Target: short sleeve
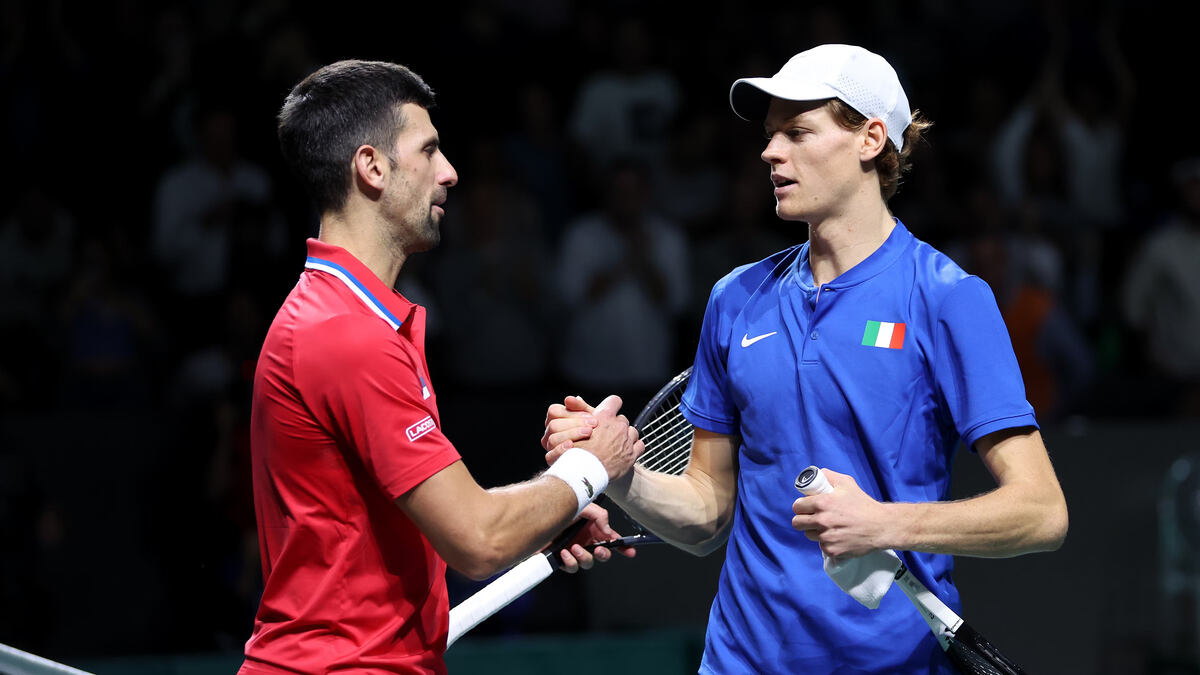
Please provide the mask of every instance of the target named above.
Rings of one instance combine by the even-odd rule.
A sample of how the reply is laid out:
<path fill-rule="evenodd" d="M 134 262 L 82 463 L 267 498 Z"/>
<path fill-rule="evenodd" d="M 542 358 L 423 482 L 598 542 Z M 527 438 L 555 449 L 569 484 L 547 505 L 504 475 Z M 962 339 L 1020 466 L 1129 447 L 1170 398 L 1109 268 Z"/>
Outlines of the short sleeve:
<path fill-rule="evenodd" d="M 739 429 L 737 409 L 729 395 L 728 371 L 726 366 L 728 349 L 728 338 L 722 338 L 728 331 L 728 326 L 723 327 L 723 314 L 720 306 L 721 288 L 719 283 L 710 294 L 703 320 L 692 372 L 681 405 L 684 415 L 694 426 L 712 432 L 737 436 Z"/>
<path fill-rule="evenodd" d="M 298 336 L 295 350 L 297 382 L 315 417 L 339 440 L 341 447 L 359 461 L 389 497 L 394 500 L 461 457 L 440 429 L 437 412 L 431 400 L 424 395 L 428 390 L 414 352 L 404 347 L 399 336 L 386 324 L 370 316 L 342 315 L 321 323 Z"/>
<path fill-rule="evenodd" d="M 933 374 L 939 391 L 948 408 L 954 424 L 968 448 L 972 448 L 977 440 L 988 433 L 1008 428 L 1038 426 L 1033 408 L 1026 399 L 1024 384 L 1008 332 L 990 287 L 978 277 L 970 276 L 959 281 L 942 302 L 936 317 Z"/>

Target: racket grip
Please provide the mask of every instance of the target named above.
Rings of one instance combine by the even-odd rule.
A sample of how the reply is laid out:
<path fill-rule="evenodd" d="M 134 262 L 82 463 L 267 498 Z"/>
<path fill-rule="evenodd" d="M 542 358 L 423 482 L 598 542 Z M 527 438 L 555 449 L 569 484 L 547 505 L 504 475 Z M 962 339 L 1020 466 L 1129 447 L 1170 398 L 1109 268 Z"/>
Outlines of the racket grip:
<path fill-rule="evenodd" d="M 449 629 L 446 645 L 447 649 L 464 634 L 531 589 L 553 573 L 554 567 L 546 554 L 538 552 L 507 572 L 469 598 L 450 610 L 449 615 Z"/>
<path fill-rule="evenodd" d="M 869 609 L 877 609 L 882 598 L 890 588 L 897 570 L 903 566 L 897 555 L 892 550 L 875 550 L 864 555 L 837 562 L 822 553 L 823 567 L 828 576 L 844 591 Z M 795 488 L 806 496 L 830 492 L 834 489 L 818 466 L 809 466 L 796 477 Z"/>
<path fill-rule="evenodd" d="M 795 486 L 797 490 L 807 496 L 824 493 L 832 491 L 832 487 L 822 471 L 816 465 L 811 465 L 798 475 L 795 481 Z"/>

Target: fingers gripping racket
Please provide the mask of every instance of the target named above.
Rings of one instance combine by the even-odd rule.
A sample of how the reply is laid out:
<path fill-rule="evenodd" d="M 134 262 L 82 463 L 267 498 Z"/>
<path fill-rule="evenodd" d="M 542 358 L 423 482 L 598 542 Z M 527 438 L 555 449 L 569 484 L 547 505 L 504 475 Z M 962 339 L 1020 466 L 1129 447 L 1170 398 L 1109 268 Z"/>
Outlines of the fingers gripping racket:
<path fill-rule="evenodd" d="M 693 427 L 678 409 L 691 371 L 690 367 L 665 384 L 641 410 L 633 423 L 646 449 L 635 462 L 647 470 L 674 475 L 682 474 L 687 467 L 691 456 Z M 582 517 L 565 530 L 543 551 L 529 557 L 450 610 L 447 649 L 464 634 L 530 590 L 553 573 L 560 563 L 559 553 L 568 546 L 588 521 Z M 591 551 L 600 546 L 619 547 L 661 543 L 661 539 L 626 516 L 632 534 L 586 547 Z M 602 495 L 596 500 L 612 512 L 617 508 Z"/>
<path fill-rule="evenodd" d="M 897 566 L 894 577 L 895 582 L 917 609 L 958 671 L 966 675 L 1026 675 L 1023 670 L 1003 654 L 930 591 L 900 562 Z M 815 466 L 809 466 L 796 478 L 795 487 L 806 495 L 818 494 L 831 491 L 832 487 L 820 469 Z"/>

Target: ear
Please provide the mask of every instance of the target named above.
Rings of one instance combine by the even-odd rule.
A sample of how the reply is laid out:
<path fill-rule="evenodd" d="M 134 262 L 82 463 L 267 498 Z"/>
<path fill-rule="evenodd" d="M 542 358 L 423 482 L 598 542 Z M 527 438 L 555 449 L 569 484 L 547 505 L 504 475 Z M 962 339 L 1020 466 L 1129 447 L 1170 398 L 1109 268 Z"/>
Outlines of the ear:
<path fill-rule="evenodd" d="M 365 191 L 378 193 L 382 191 L 386 183 L 387 176 L 390 169 L 389 161 L 386 155 L 370 145 L 363 145 L 356 149 L 352 159 L 352 166 L 356 185 L 360 185 Z"/>
<path fill-rule="evenodd" d="M 888 139 L 886 125 L 880 118 L 870 118 L 863 128 L 862 142 L 860 146 L 860 161 L 867 162 L 873 161 L 883 150 Z"/>

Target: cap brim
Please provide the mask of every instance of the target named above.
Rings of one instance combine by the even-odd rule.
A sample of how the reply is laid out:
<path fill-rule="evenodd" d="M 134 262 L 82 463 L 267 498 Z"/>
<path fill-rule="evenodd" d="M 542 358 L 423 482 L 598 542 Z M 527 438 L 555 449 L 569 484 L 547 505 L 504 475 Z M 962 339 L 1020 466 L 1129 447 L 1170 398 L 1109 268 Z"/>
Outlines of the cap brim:
<path fill-rule="evenodd" d="M 838 94 L 823 84 L 809 85 L 800 82 L 760 77 L 739 79 L 730 87 L 730 103 L 734 112 L 743 119 L 754 122 L 764 120 L 772 98 L 778 98 L 790 101 L 815 101 L 836 98 Z"/>

